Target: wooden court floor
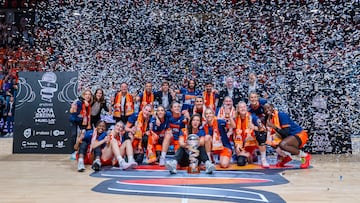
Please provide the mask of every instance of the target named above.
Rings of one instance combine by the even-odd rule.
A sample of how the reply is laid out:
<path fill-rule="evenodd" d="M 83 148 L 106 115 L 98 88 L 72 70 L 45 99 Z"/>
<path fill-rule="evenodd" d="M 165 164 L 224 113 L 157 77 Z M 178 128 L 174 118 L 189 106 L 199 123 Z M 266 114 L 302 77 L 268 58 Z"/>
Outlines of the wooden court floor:
<path fill-rule="evenodd" d="M 71 203 L 76 202 L 91 202 L 145 203 L 198 203 L 213 203 L 217 201 L 207 201 L 203 200 L 137 196 L 118 195 L 92 192 L 91 188 L 103 181 L 101 178 L 93 178 L 88 175 L 93 171 L 89 168 L 83 173 L 76 172 L 76 161 L 69 161 L 69 155 L 12 154 L 12 138 L 0 138 L 0 203 L 35 203 L 42 202 L 46 203 L 65 202 Z M 275 193 L 281 196 L 286 202 L 293 203 L 301 203 L 305 202 L 324 203 L 334 202 L 345 203 L 356 203 L 360 202 L 360 156 L 356 155 L 314 155 L 312 163 L 313 168 L 302 170 L 289 170 L 282 172 L 283 176 L 290 182 L 287 184 L 272 186 L 257 187 L 253 189 L 268 191 Z"/>

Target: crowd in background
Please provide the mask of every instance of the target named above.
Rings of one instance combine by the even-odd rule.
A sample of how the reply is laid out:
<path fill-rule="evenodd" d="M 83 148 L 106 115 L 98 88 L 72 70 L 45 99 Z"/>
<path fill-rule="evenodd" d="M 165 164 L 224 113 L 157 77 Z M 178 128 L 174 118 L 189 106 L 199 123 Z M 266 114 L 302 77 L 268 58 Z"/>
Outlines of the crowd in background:
<path fill-rule="evenodd" d="M 312 130 L 312 139 L 317 140 L 316 136 L 328 137 L 328 142 L 340 147 L 332 152 L 344 152 L 348 147 L 343 140 L 349 140 L 349 134 L 359 134 L 359 119 L 353 115 L 358 115 L 359 97 L 359 76 L 360 48 L 359 9 L 357 1 L 178 1 L 101 1 L 90 0 L 86 1 L 39 2 L 36 9 L 34 22 L 37 26 L 30 35 L 15 26 L 5 25 L 6 29 L 18 35 L 17 46 L 12 41 L 9 46 L 9 39 L 1 38 L 7 46 L 1 66 L 7 68 L 11 66 L 11 60 L 21 54 L 14 68 L 21 69 L 21 57 L 25 56 L 36 63 L 36 70 L 53 71 L 78 71 L 80 75 L 79 80 L 79 89 L 102 87 L 109 98 L 118 89 L 121 82 L 128 82 L 131 93 L 140 93 L 145 81 L 152 80 L 154 89 L 160 88 L 161 80 L 169 80 L 173 89 L 179 89 L 189 79 L 196 79 L 199 89 L 208 81 L 213 81 L 215 89 L 223 89 L 224 77 L 231 76 L 235 78 L 235 86 L 241 87 L 246 84 L 249 73 L 256 72 L 258 82 L 265 86 L 269 100 L 279 108 L 289 113 L 306 128 Z M 325 109 L 314 103 L 318 100 L 325 100 L 327 104 Z M 317 123 L 320 118 L 322 125 Z M 329 127 L 327 132 L 324 127 Z"/>

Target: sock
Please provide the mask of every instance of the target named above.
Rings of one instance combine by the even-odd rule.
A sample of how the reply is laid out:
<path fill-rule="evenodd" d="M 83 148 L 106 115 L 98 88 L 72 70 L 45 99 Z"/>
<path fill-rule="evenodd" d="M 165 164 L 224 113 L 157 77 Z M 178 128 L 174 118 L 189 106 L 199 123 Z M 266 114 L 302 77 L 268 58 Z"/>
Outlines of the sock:
<path fill-rule="evenodd" d="M 300 152 L 299 155 L 301 157 L 306 157 L 307 155 L 308 154 L 301 150 L 298 152 Z"/>
<path fill-rule="evenodd" d="M 133 155 L 129 156 L 128 157 L 128 162 L 135 162 Z"/>
<path fill-rule="evenodd" d="M 116 157 L 118 158 L 117 159 L 120 165 L 120 161 L 121 162 L 124 160 L 122 156 L 120 155 Z"/>
<path fill-rule="evenodd" d="M 286 156 L 290 156 L 291 158 L 291 153 L 286 151 L 283 151 Z"/>
<path fill-rule="evenodd" d="M 209 159 L 211 160 L 211 152 L 208 152 L 207 154 Z"/>
<path fill-rule="evenodd" d="M 264 159 L 266 159 L 266 151 L 262 152 L 260 152 L 261 160 Z"/>
<path fill-rule="evenodd" d="M 293 157 L 297 159 L 295 160 L 300 160 L 301 162 L 301 158 L 305 157 L 305 156 L 308 154 L 304 152 L 300 150 L 299 149 L 299 154 Z"/>
<path fill-rule="evenodd" d="M 167 152 L 163 152 L 162 150 L 161 155 L 161 157 L 164 158 L 166 157 Z"/>
<path fill-rule="evenodd" d="M 78 158 L 78 162 L 84 162 L 84 159 L 82 158 Z"/>

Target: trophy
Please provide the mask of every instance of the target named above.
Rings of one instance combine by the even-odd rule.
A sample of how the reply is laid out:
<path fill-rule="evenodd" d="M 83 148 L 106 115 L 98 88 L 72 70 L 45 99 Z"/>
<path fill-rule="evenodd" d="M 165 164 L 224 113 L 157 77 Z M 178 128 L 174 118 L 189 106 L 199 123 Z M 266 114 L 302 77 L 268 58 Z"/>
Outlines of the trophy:
<path fill-rule="evenodd" d="M 191 174 L 193 174 L 200 173 L 199 162 L 197 157 L 199 156 L 199 149 L 198 151 L 199 143 L 199 137 L 195 134 L 190 134 L 187 138 L 186 142 L 187 142 L 189 158 L 189 164 L 187 172 Z"/>

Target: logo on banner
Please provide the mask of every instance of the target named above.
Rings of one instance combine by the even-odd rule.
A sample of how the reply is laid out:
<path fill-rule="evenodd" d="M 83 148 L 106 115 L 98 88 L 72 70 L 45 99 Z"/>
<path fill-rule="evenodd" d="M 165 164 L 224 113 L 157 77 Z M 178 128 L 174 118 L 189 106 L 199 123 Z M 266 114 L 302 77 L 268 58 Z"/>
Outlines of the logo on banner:
<path fill-rule="evenodd" d="M 64 148 L 65 146 L 64 141 L 57 141 L 57 143 L 56 147 L 59 148 Z"/>
<path fill-rule="evenodd" d="M 54 97 L 54 93 L 58 90 L 58 84 L 56 83 L 57 79 L 57 77 L 55 73 L 51 72 L 46 72 L 42 77 L 42 79 L 37 81 L 39 82 L 41 88 L 42 88 L 40 92 L 41 99 L 48 102 L 52 102 L 52 98 Z"/>
<path fill-rule="evenodd" d="M 65 135 L 65 131 L 57 130 L 53 130 L 52 134 L 54 135 L 52 136 L 64 136 Z"/>
<path fill-rule="evenodd" d="M 31 128 L 28 128 L 24 130 L 23 134 L 25 138 L 29 138 L 31 136 L 31 132 L 32 132 Z"/>
<path fill-rule="evenodd" d="M 23 140 L 25 141 L 22 141 L 21 145 L 23 149 L 37 149 L 38 147 L 38 143 L 36 142 L 30 142 Z"/>
<path fill-rule="evenodd" d="M 53 108 L 38 108 L 35 114 L 35 122 L 40 123 L 42 123 L 55 124 L 55 120 L 56 121 L 54 112 Z"/>
<path fill-rule="evenodd" d="M 54 146 L 55 145 L 46 142 L 46 140 L 42 140 L 41 143 L 41 148 L 44 148 L 42 149 L 47 148 L 53 148 Z"/>

